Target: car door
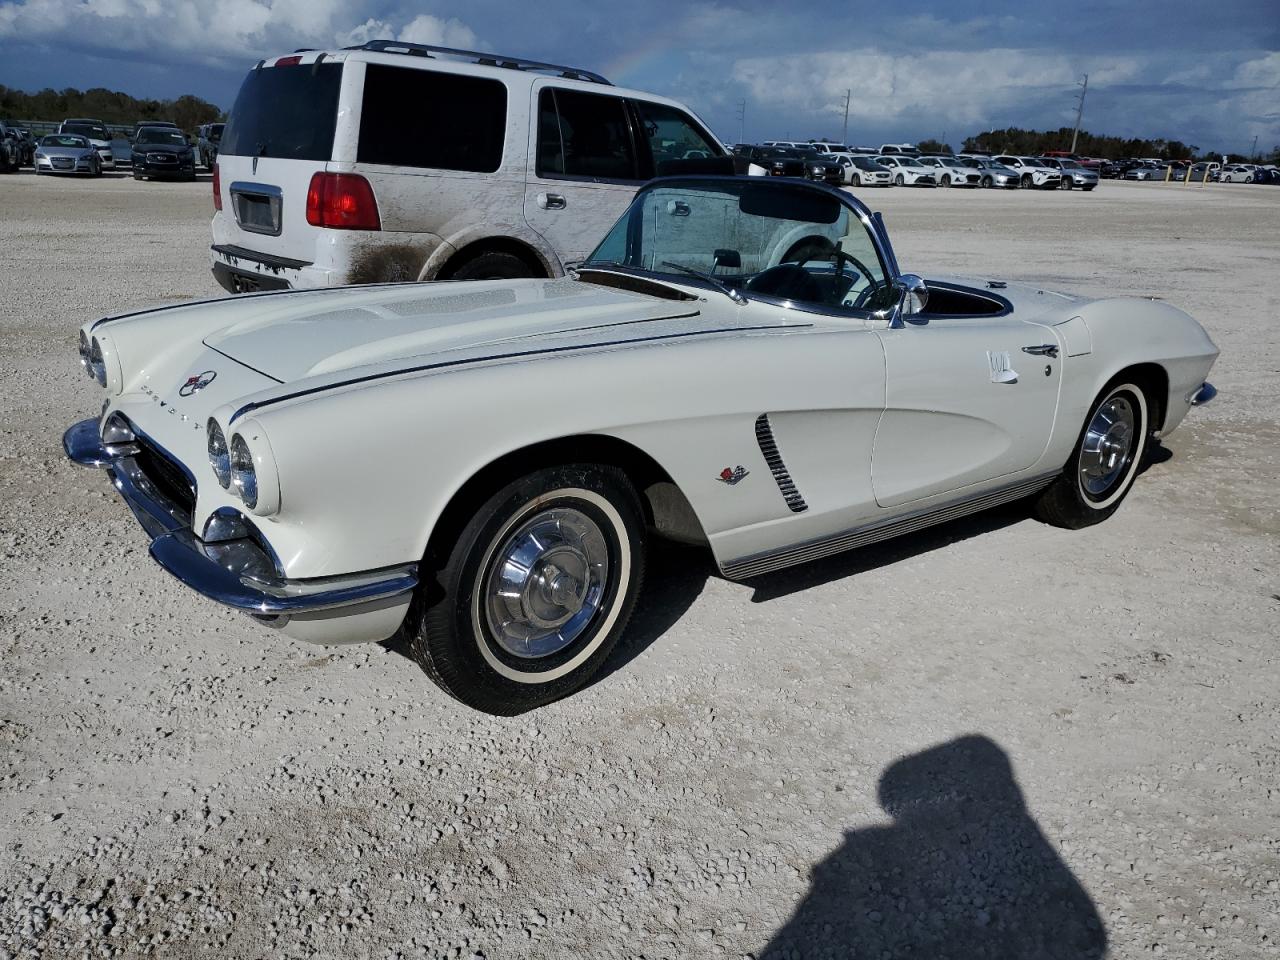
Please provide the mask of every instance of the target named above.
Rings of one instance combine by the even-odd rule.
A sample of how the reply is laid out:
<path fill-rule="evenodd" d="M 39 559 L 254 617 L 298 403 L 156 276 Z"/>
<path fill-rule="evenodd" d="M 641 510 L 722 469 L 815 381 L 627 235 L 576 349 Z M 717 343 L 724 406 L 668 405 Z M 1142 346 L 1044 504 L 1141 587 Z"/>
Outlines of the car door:
<path fill-rule="evenodd" d="M 998 485 L 1001 479 L 1035 466 L 1045 451 L 1055 419 L 1061 375 L 1058 353 L 1059 342 L 1052 328 L 1017 320 L 1012 315 L 975 317 L 925 315 L 909 318 L 904 328 L 879 331 L 886 358 L 886 408 L 875 438 L 872 470 L 874 495 L 879 506 L 892 507 L 977 485 Z"/>
<path fill-rule="evenodd" d="M 643 179 L 629 106 L 624 98 L 613 94 L 589 92 L 543 83 L 533 85 L 533 107 L 537 122 L 531 126 L 529 168 L 524 197 L 524 217 L 529 226 L 541 235 L 564 262 L 583 259 L 596 246 L 627 206 Z"/>

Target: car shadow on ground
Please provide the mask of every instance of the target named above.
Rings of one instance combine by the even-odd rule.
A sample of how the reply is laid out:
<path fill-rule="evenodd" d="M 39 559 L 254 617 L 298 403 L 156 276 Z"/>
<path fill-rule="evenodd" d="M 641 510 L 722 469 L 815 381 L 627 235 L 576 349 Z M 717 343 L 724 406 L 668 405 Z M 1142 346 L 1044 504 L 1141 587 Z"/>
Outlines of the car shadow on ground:
<path fill-rule="evenodd" d="M 809 891 L 759 956 L 763 960 L 866 957 L 1028 960 L 1087 960 L 1105 955 L 1107 932 L 1095 904 L 1029 814 L 1005 752 L 987 737 L 969 735 L 898 760 L 880 778 L 877 798 L 893 823 L 848 831 L 842 844 L 811 871 Z"/>

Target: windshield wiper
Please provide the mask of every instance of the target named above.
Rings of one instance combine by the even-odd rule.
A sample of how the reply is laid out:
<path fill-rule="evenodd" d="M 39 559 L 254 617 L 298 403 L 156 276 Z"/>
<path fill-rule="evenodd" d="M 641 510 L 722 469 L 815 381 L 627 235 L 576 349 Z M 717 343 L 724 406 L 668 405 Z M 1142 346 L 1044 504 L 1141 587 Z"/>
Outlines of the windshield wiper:
<path fill-rule="evenodd" d="M 731 287 L 719 278 L 687 266 L 667 260 L 662 260 L 660 265 L 674 269 L 678 272 L 698 278 L 709 283 L 728 297 L 736 304 L 745 304 L 748 300 L 735 288 Z"/>

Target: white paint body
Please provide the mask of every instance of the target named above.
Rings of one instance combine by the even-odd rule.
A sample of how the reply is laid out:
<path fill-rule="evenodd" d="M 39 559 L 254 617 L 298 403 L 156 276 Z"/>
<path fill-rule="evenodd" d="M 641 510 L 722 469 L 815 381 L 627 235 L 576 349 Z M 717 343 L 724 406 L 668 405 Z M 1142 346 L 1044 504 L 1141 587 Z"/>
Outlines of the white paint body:
<path fill-rule="evenodd" d="M 686 498 L 718 563 L 726 569 L 743 560 L 1056 473 L 1072 455 L 1091 404 L 1111 377 L 1134 364 L 1157 364 L 1169 381 L 1160 426 L 1166 435 L 1179 424 L 1218 352 L 1196 320 L 1162 301 L 1127 299 L 1093 301 L 1016 284 L 994 290 L 973 282 L 968 293 L 1008 298 L 1003 316 L 917 316 L 898 330 L 871 316 L 826 315 L 754 300 L 740 305 L 702 286 L 665 285 L 692 297 L 674 299 L 566 279 L 387 285 L 273 293 L 182 305 L 84 325 L 106 356 L 109 405 L 189 468 L 198 488 L 192 524 L 197 536 L 215 509 L 244 506 L 215 481 L 206 453 L 205 421 L 215 416 L 229 438 L 239 431 L 264 455 L 263 504 L 253 519 L 291 580 L 347 574 L 420 561 L 436 522 L 465 482 L 496 460 L 543 442 L 595 436 L 630 444 L 657 463 Z M 405 612 L 406 601 L 368 612 L 296 617 L 285 632 L 321 642 L 383 639 L 396 629 Z M 754 430 L 767 413 L 781 457 L 808 509 L 793 513 L 781 494 Z M 205 370 L 217 373 L 206 389 L 184 398 L 178 388 Z M 721 471 L 741 466 L 748 475 L 733 486 L 720 481 Z M 1056 345 L 1057 358 L 1027 355 L 1023 346 Z"/>
<path fill-rule="evenodd" d="M 999 155 L 992 158 L 997 162 L 1013 170 L 1023 177 L 1031 176 L 1031 186 L 1047 188 L 1054 187 L 1060 184 L 1062 178 L 1061 171 L 1054 168 L 1041 165 L 1040 161 L 1034 158 L 1023 157 L 1011 155 Z"/>

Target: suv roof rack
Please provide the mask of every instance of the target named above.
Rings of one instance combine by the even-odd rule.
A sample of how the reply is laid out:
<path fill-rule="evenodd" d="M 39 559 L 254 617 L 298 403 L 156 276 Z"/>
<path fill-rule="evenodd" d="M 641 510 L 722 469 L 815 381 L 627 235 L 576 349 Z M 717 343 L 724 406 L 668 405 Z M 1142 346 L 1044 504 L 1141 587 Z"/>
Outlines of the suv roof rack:
<path fill-rule="evenodd" d="M 607 85 L 613 85 L 606 78 L 596 73 L 579 68 L 459 49 L 401 41 L 380 39 L 344 48 L 348 50 L 364 50 L 427 57 L 437 54 L 468 60 L 479 65 L 493 66 L 511 69 L 553 73 L 567 79 L 573 79 Z"/>

